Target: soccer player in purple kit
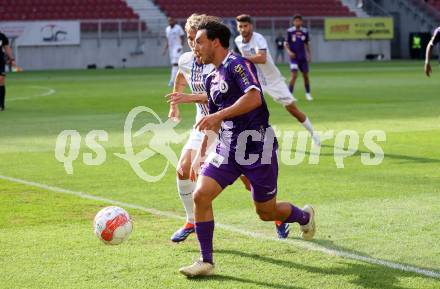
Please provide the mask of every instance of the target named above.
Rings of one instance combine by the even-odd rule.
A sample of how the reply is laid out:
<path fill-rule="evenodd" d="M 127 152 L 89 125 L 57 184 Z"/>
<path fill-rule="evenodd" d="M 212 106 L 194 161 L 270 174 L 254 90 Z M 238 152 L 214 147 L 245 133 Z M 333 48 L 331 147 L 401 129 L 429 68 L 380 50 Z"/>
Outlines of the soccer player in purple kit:
<path fill-rule="evenodd" d="M 306 100 L 312 101 L 313 99 L 311 95 L 309 73 L 309 64 L 311 60 L 311 54 L 309 40 L 309 34 L 306 28 L 302 27 L 303 20 L 301 15 L 295 15 L 293 19 L 293 26 L 287 30 L 286 47 L 290 59 L 291 79 L 289 85 L 289 90 L 293 93 L 297 77 L 298 70 L 300 70 L 303 76 L 304 83 L 306 94 Z"/>
<path fill-rule="evenodd" d="M 196 125 L 197 129 L 207 132 L 216 132 L 220 130 L 216 151 L 210 154 L 203 165 L 194 194 L 195 228 L 200 247 L 201 259 L 193 264 L 179 269 L 181 273 L 189 277 L 212 275 L 214 273 L 213 248 L 214 222 L 212 202 L 224 189 L 243 174 L 249 179 L 252 189 L 252 194 L 257 213 L 262 221 L 282 221 L 288 223 L 299 222 L 302 233 L 302 237 L 307 240 L 312 239 L 315 233 L 314 211 L 312 207 L 308 205 L 300 209 L 289 203 L 276 201 L 278 168 L 277 157 L 277 150 L 278 146 L 275 134 L 268 121 L 269 114 L 257 76 L 257 71 L 254 64 L 242 57 L 229 52 L 229 41 L 231 34 L 227 26 L 207 16 L 200 24 L 196 36 L 196 42 L 195 51 L 204 64 L 214 63 L 215 70 L 206 77 L 205 82 L 208 98 L 209 115 L 202 117 Z M 191 172 L 193 180 L 197 170 L 198 160 L 194 160 Z M 206 135 L 197 155 L 206 149 L 208 137 Z"/>
<path fill-rule="evenodd" d="M 438 27 L 434 32 L 432 37 L 426 49 L 425 64 L 424 71 L 425 69 L 425 73 L 429 78 L 432 71 L 431 65 L 430 63 L 430 59 L 432 54 L 432 50 L 434 46 L 438 44 L 440 41 L 440 27 Z"/>

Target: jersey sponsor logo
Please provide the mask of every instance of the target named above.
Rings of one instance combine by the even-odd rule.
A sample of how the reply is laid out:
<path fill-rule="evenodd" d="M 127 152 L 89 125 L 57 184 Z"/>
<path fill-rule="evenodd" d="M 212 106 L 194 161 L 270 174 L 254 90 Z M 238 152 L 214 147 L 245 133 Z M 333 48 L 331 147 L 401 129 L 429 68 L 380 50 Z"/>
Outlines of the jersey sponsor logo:
<path fill-rule="evenodd" d="M 229 89 L 229 87 L 226 81 L 225 80 L 221 80 L 220 83 L 220 92 L 222 93 L 226 93 Z"/>
<path fill-rule="evenodd" d="M 237 64 L 234 68 L 234 71 L 239 74 L 242 80 L 244 85 L 249 85 L 250 83 L 250 82 L 247 76 L 243 66 L 241 64 Z"/>

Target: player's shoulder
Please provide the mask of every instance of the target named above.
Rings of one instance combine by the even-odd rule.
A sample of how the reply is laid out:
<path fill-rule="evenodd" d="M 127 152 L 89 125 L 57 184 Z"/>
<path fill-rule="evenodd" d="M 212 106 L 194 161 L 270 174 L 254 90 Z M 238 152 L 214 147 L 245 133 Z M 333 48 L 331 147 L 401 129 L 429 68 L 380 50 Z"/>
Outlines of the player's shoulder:
<path fill-rule="evenodd" d="M 440 34 L 440 26 L 435 29 L 433 34 L 435 35 Z"/>
<path fill-rule="evenodd" d="M 308 33 L 308 29 L 304 27 L 302 27 L 301 26 L 300 31 L 304 33 Z"/>
<path fill-rule="evenodd" d="M 180 57 L 178 62 L 179 66 L 182 66 L 187 64 L 192 63 L 192 62 L 194 58 L 194 54 L 191 52 L 184 52 Z"/>
<path fill-rule="evenodd" d="M 234 38 L 235 43 L 239 44 L 243 42 L 243 37 L 241 35 L 237 35 L 239 36 L 236 36 L 235 40 Z"/>
<path fill-rule="evenodd" d="M 264 36 L 261 34 L 257 32 L 253 32 L 253 38 L 258 41 L 265 40 L 266 40 Z"/>
<path fill-rule="evenodd" d="M 292 33 L 293 32 L 297 29 L 296 28 L 292 26 L 293 27 L 288 28 L 287 31 L 288 32 Z"/>
<path fill-rule="evenodd" d="M 231 72 L 238 72 L 242 70 L 244 68 L 243 67 L 247 66 L 247 63 L 248 61 L 251 66 L 252 64 L 253 63 L 243 57 L 242 56 L 235 53 L 231 53 L 225 63 L 225 67 Z"/>

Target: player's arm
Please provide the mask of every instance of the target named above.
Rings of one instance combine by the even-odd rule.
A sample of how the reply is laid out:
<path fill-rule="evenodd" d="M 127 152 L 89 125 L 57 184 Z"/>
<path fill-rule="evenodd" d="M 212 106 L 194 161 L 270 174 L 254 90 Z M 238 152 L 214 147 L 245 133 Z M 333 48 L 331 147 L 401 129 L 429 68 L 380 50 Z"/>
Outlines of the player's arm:
<path fill-rule="evenodd" d="M 165 96 L 169 99 L 167 100 L 170 105 L 175 105 L 183 103 L 201 103 L 205 104 L 208 103 L 208 97 L 206 93 L 200 94 L 190 94 L 178 92 L 174 92 L 167 95 Z"/>
<path fill-rule="evenodd" d="M 165 36 L 165 43 L 162 53 L 164 56 L 169 48 L 168 40 Z"/>
<path fill-rule="evenodd" d="M 285 41 L 284 44 L 284 46 L 286 50 L 288 53 L 288 54 L 291 58 L 295 58 L 296 56 L 296 55 L 290 48 L 289 42 L 287 41 Z"/>
<path fill-rule="evenodd" d="M 208 98 L 207 94 L 191 94 L 183 93 L 187 83 L 183 73 L 179 70 L 176 77 L 174 84 L 174 88 L 173 92 L 165 96 L 167 99 L 167 101 L 170 105 L 170 107 L 177 107 L 178 104 L 185 103 L 204 103 L 204 104 L 208 103 Z"/>
<path fill-rule="evenodd" d="M 246 56 L 247 59 L 255 64 L 265 64 L 267 60 L 267 50 L 258 50 L 258 51 L 255 55 L 251 56 Z"/>
<path fill-rule="evenodd" d="M 179 93 L 183 92 L 186 86 L 186 81 L 184 76 L 180 69 L 177 74 L 174 82 L 173 93 Z M 176 103 L 172 103 L 168 102 L 170 103 L 170 108 L 169 112 L 168 117 L 176 121 L 180 120 L 180 112 L 177 104 Z"/>
<path fill-rule="evenodd" d="M 304 44 L 306 52 L 307 61 L 310 62 L 311 62 L 311 52 L 310 43 L 308 42 Z"/>
<path fill-rule="evenodd" d="M 259 107 L 262 103 L 261 95 L 259 89 L 255 87 L 251 87 L 245 94 L 236 101 L 233 105 L 229 107 L 219 111 L 213 114 L 208 115 L 204 117 L 196 124 L 195 128 L 201 131 L 215 131 L 220 127 L 220 123 L 225 119 L 236 117 L 247 113 Z"/>
<path fill-rule="evenodd" d="M 425 73 L 429 78 L 432 71 L 430 61 L 432 54 L 433 46 L 434 48 L 435 44 L 439 42 L 440 38 L 440 29 L 437 29 L 434 34 L 427 46 L 426 51 L 425 60 L 425 64 L 424 69 Z"/>
<path fill-rule="evenodd" d="M 218 132 L 220 128 L 219 126 L 216 130 L 205 132 L 205 134 L 203 140 L 200 146 L 192 163 L 190 171 L 190 180 L 194 182 L 196 181 L 200 170 L 201 165 L 205 162 L 207 156 L 206 153 L 212 145 L 213 146 L 214 146 L 218 137 Z"/>
<path fill-rule="evenodd" d="M 9 62 L 14 68 L 16 65 L 15 59 L 13 55 L 12 48 L 11 49 L 10 45 L 5 45 L 4 47 L 4 51 L 7 56 L 9 60 Z"/>

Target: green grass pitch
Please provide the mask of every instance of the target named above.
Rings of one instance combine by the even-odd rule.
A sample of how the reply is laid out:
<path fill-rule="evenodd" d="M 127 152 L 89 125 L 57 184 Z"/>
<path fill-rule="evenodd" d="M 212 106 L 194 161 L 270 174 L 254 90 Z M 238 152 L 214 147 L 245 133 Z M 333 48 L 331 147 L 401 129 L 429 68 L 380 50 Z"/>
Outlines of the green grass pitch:
<path fill-rule="evenodd" d="M 126 161 L 116 157 L 113 153 L 123 153 L 123 129 L 126 116 L 132 108 L 143 105 L 152 108 L 165 121 L 168 109 L 163 96 L 171 90 L 167 87 L 169 69 L 140 69 L 81 71 L 28 72 L 7 75 L 7 110 L 0 115 L 0 288 L 339 288 L 372 288 L 377 289 L 440 288 L 440 279 L 432 277 L 307 249 L 308 246 L 396 263 L 440 273 L 440 71 L 436 69 L 431 79 L 425 78 L 421 62 L 384 62 L 378 63 L 312 64 L 312 91 L 316 101 L 306 102 L 300 78 L 295 93 L 301 109 L 306 112 L 317 130 L 356 130 L 362 136 L 367 130 L 378 129 L 386 131 L 387 142 L 380 143 L 385 153 L 384 161 L 378 166 L 363 166 L 359 152 L 367 150 L 361 143 L 358 153 L 345 159 L 345 168 L 337 169 L 333 157 L 334 140 L 324 141 L 319 165 L 308 164 L 309 154 L 302 164 L 295 166 L 280 165 L 278 199 L 290 200 L 301 206 L 309 202 L 316 207 L 318 232 L 315 240 L 309 243 L 300 240 L 298 226 L 293 226 L 289 242 L 266 239 L 260 236 L 275 237 L 273 224 L 259 221 L 248 194 L 239 182 L 222 193 L 214 204 L 216 222 L 225 226 L 216 228 L 214 244 L 217 275 L 211 278 L 188 280 L 178 273 L 179 267 L 190 263 L 198 257 L 198 244 L 193 234 L 184 244 L 174 245 L 169 240 L 171 234 L 182 224 L 182 220 L 153 214 L 137 209 L 127 208 L 134 221 L 134 230 L 128 241 L 119 246 L 106 246 L 98 241 L 92 230 L 93 216 L 108 203 L 65 194 L 4 179 L 9 177 L 84 193 L 183 216 L 184 212 L 176 190 L 174 171 L 170 168 L 161 182 L 148 183 L 138 178 Z M 83 139 L 79 157 L 73 163 L 74 175 L 66 174 L 63 165 L 55 159 L 54 151 L 57 134 L 66 129 L 78 130 Z M 109 132 L 109 141 L 101 142 L 107 153 L 106 161 L 101 166 L 88 166 L 83 163 L 82 154 L 90 152 L 84 142 L 85 135 L 94 128 Z M 282 107 L 267 97 L 272 123 L 279 129 L 304 130 Z M 181 133 L 189 130 L 194 120 L 194 105 L 182 106 L 183 119 L 176 129 Z M 165 159 L 158 154 L 141 164 L 146 171 L 157 174 L 165 164 Z M 137 151 L 146 147 L 148 135 L 134 143 Z M 144 115 L 134 123 L 136 128 L 150 119 Z M 246 236 L 234 229 L 255 233 Z M 288 77 L 287 66 L 281 66 L 282 72 Z M 179 153 L 183 144 L 172 146 Z"/>

